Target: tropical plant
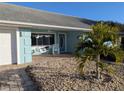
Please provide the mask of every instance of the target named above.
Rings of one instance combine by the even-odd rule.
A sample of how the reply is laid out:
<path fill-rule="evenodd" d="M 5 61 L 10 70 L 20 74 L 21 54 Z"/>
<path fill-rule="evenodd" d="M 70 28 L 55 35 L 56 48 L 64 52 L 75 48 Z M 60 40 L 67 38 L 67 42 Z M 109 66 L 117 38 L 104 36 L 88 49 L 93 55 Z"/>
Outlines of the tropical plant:
<path fill-rule="evenodd" d="M 76 51 L 76 57 L 79 61 L 78 62 L 78 72 L 79 70 L 80 74 L 83 74 L 84 70 L 85 63 L 90 61 L 91 62 L 95 61 L 96 63 L 96 77 L 99 79 L 101 75 L 100 76 L 101 71 L 104 71 L 102 70 L 107 69 L 107 66 L 105 62 L 104 62 L 100 59 L 100 55 L 102 55 L 106 56 L 110 54 L 114 54 L 114 55 L 116 59 L 116 63 L 117 63 L 121 62 L 123 58 L 122 58 L 124 53 L 123 52 L 119 46 L 118 47 L 117 41 L 119 37 L 118 32 L 118 27 L 114 26 L 111 26 L 107 24 L 103 23 L 98 23 L 93 26 L 92 27 L 92 31 L 91 31 L 87 33 L 86 34 L 84 38 L 82 34 L 79 39 L 79 43 L 77 44 Z"/>

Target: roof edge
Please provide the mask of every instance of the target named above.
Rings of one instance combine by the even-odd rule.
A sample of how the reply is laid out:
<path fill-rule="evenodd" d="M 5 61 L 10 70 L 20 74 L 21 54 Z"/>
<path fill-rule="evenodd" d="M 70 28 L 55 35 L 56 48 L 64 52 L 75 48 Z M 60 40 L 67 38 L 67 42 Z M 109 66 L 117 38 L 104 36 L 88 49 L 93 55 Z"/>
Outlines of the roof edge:
<path fill-rule="evenodd" d="M 15 24 L 20 25 L 33 26 L 46 27 L 59 28 L 63 29 L 76 30 L 81 30 L 79 31 L 83 30 L 87 31 L 91 31 L 93 29 L 87 28 L 82 28 L 76 27 L 64 26 L 54 25 L 44 24 L 40 24 L 34 23 L 24 22 L 12 21 L 0 20 L 0 23 L 9 24 Z"/>
<path fill-rule="evenodd" d="M 3 4 L 15 6 L 27 8 L 35 11 L 44 12 L 52 14 L 56 14 L 61 16 L 70 17 L 82 19 L 91 21 L 95 21 L 95 20 L 87 18 L 85 18 L 78 16 L 68 14 L 64 14 L 59 12 L 52 11 L 48 11 L 43 9 L 43 10 L 36 8 L 28 7 L 30 6 L 18 5 L 10 3 L 1 3 Z"/>

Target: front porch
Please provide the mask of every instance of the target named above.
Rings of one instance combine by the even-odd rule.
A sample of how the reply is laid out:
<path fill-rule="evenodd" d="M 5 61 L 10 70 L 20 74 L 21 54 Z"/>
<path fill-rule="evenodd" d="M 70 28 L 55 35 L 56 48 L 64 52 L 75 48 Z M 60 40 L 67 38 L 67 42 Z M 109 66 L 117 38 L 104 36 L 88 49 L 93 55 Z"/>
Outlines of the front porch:
<path fill-rule="evenodd" d="M 65 31 L 51 30 L 35 29 L 31 29 L 31 41 L 32 55 L 36 55 L 51 54 L 61 54 L 70 53 L 74 53 L 76 45 L 78 41 L 78 37 L 85 32 L 77 31 L 78 32 L 70 31 Z"/>
<path fill-rule="evenodd" d="M 53 33 L 47 32 L 33 32 L 31 33 L 31 37 L 32 47 L 31 45 L 32 49 L 32 55 L 36 55 L 51 54 L 57 54 L 66 53 L 67 51 L 67 32 L 61 33 L 51 32 Z"/>
<path fill-rule="evenodd" d="M 34 29 L 22 28 L 18 30 L 20 31 L 19 35 L 20 37 L 19 36 L 20 41 L 19 41 L 20 43 L 19 44 L 20 50 L 19 50 L 21 58 L 20 58 L 18 63 L 21 64 L 25 63 L 32 62 L 32 56 L 36 55 L 40 55 L 53 54 L 53 55 L 60 54 L 64 54 L 66 53 L 73 54 L 75 50 L 76 44 L 77 46 L 78 38 L 79 36 L 85 32 L 81 31 L 70 31 L 66 30 L 68 31 L 56 30 L 52 30 Z"/>

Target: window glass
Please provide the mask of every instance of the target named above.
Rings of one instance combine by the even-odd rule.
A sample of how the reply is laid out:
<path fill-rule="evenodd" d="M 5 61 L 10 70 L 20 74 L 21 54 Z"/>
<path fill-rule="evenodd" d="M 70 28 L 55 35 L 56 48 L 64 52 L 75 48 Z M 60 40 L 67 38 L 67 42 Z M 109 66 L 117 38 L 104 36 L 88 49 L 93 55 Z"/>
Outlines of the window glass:
<path fill-rule="evenodd" d="M 50 38 L 50 43 L 51 45 L 54 44 L 54 36 L 53 34 Z"/>
<path fill-rule="evenodd" d="M 39 37 L 38 40 L 38 45 L 43 45 L 43 37 Z"/>
<path fill-rule="evenodd" d="M 32 37 L 32 43 L 33 47 L 35 45 L 50 45 L 54 44 L 54 34 L 32 34 L 31 39 Z"/>
<path fill-rule="evenodd" d="M 36 37 L 33 36 L 31 37 L 32 41 L 32 45 L 36 45 Z"/>
<path fill-rule="evenodd" d="M 50 45 L 49 42 L 49 37 L 46 36 L 48 35 L 44 35 L 43 38 L 43 45 Z"/>

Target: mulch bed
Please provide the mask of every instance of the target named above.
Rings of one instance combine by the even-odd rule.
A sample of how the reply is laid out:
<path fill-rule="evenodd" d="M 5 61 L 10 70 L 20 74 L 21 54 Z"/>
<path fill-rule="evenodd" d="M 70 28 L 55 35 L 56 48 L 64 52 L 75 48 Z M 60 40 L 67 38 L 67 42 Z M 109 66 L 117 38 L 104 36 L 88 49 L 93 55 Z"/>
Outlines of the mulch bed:
<path fill-rule="evenodd" d="M 74 58 L 75 57 L 43 57 L 41 61 L 37 63 L 30 65 L 26 68 L 26 71 L 28 74 L 37 85 L 38 85 L 39 89 L 39 90 L 46 91 L 83 91 L 81 90 L 88 91 L 106 91 L 104 90 L 108 91 L 117 90 L 124 91 L 124 66 L 117 65 L 119 66 L 111 65 L 114 66 L 116 68 L 117 74 L 116 72 L 113 76 L 112 74 L 111 76 L 106 73 L 102 73 L 102 79 L 98 80 L 95 78 L 95 74 L 94 69 L 95 71 L 95 66 L 94 62 L 92 62 L 86 65 L 85 70 L 85 75 L 81 77 L 77 72 L 76 67 L 77 67 L 76 62 Z"/>

